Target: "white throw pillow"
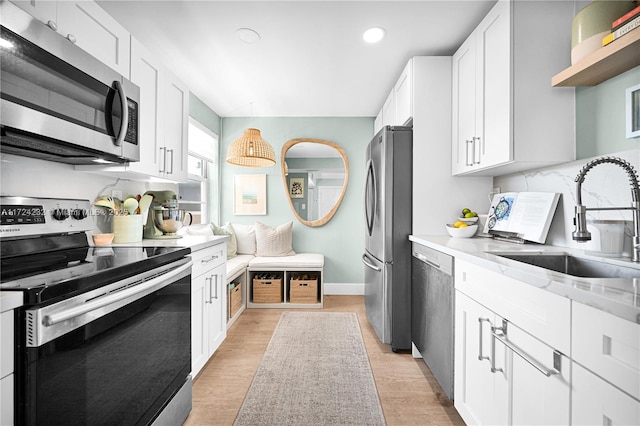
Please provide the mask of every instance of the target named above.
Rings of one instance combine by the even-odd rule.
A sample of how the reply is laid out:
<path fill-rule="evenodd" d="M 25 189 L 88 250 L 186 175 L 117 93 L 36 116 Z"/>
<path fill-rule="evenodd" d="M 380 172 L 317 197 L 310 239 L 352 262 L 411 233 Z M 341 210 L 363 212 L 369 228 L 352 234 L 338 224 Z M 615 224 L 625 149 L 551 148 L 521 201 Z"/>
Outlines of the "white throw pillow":
<path fill-rule="evenodd" d="M 218 226 L 212 223 L 211 224 L 211 228 L 214 235 L 227 235 L 230 237 L 227 241 L 227 257 L 229 258 L 233 257 L 237 255 L 237 240 L 233 229 L 230 223 L 228 223 L 223 226 Z"/>
<path fill-rule="evenodd" d="M 256 236 L 255 229 L 254 225 L 231 224 L 232 229 L 235 234 L 237 242 L 237 254 L 256 255 Z"/>
<path fill-rule="evenodd" d="M 255 222 L 256 248 L 256 256 L 263 257 L 268 257 L 291 256 L 297 254 L 293 251 L 292 244 L 292 228 L 293 222 L 286 223 L 274 228 L 263 224 L 259 222 Z"/>

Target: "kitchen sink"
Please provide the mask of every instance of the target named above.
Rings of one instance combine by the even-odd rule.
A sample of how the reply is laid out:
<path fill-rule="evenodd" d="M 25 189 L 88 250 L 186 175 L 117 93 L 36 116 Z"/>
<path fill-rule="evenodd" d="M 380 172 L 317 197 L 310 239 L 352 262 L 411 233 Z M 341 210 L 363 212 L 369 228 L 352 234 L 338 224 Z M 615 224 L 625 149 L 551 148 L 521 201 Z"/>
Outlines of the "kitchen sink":
<path fill-rule="evenodd" d="M 487 252 L 497 256 L 513 260 L 576 277 L 591 278 L 640 278 L 640 266 L 636 268 L 629 266 L 624 266 L 616 264 L 574 256 L 566 253 L 546 253 L 542 252 L 530 253 L 519 253 Z"/>

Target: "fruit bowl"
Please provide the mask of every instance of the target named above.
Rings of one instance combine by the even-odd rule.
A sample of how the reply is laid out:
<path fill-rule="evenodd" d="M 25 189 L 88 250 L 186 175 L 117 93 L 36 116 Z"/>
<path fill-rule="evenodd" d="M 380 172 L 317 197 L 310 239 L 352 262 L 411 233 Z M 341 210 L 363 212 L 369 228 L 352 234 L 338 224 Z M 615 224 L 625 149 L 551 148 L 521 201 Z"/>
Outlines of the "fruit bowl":
<path fill-rule="evenodd" d="M 446 224 L 446 229 L 450 236 L 456 238 L 469 238 L 474 236 L 477 230 L 478 225 L 469 225 L 465 227 L 456 228 L 451 224 Z"/>
<path fill-rule="evenodd" d="M 468 217 L 470 218 L 464 217 L 460 217 L 457 219 L 468 224 L 473 224 L 477 222 L 478 218 L 477 216 L 473 217 Z"/>

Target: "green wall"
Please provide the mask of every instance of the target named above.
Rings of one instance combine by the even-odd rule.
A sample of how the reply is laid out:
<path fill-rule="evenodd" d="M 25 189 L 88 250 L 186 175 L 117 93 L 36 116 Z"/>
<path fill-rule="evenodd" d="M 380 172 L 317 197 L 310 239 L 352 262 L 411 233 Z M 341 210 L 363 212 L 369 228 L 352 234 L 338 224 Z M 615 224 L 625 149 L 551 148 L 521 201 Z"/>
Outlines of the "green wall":
<path fill-rule="evenodd" d="M 197 121 L 215 133 L 220 136 L 221 132 L 221 119 L 219 115 L 212 110 L 195 95 L 190 92 L 189 101 L 189 115 Z"/>
<path fill-rule="evenodd" d="M 222 118 L 221 159 L 226 158 L 226 152 L 231 142 L 240 136 L 247 127 L 260 128 L 262 136 L 274 149 L 278 163 L 273 167 L 254 169 L 230 165 L 223 161 L 221 176 L 221 210 L 222 222 L 252 224 L 258 221 L 273 227 L 293 220 L 293 245 L 296 252 L 319 252 L 325 256 L 324 279 L 325 283 L 364 283 L 363 268 L 360 258 L 364 248 L 364 220 L 361 206 L 365 164 L 365 149 L 373 135 L 373 117 L 344 118 L 262 117 L 247 118 Z M 289 140 L 296 138 L 318 138 L 333 142 L 343 147 L 349 162 L 349 180 L 345 198 L 332 220 L 322 227 L 310 228 L 299 223 L 290 209 L 281 174 L 281 148 Z M 233 211 L 233 175 L 254 174 L 267 174 L 267 216 L 234 216 Z"/>
<path fill-rule="evenodd" d="M 576 87 L 576 158 L 581 159 L 634 149 L 640 149 L 640 137 L 627 139 L 625 131 L 625 89 L 640 84 L 640 66 L 593 87 Z"/>

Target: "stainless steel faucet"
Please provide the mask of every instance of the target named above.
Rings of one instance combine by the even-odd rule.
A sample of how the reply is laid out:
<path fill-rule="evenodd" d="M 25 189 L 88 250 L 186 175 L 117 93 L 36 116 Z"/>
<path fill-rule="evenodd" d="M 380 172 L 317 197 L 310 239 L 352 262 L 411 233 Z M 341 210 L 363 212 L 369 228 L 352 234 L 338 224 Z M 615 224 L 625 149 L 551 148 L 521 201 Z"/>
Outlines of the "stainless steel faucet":
<path fill-rule="evenodd" d="M 587 163 L 579 172 L 575 180 L 577 182 L 576 197 L 575 216 L 574 221 L 575 229 L 572 235 L 573 240 L 580 242 L 585 242 L 591 239 L 591 233 L 588 231 L 586 223 L 586 212 L 597 210 L 633 210 L 633 224 L 634 234 L 632 238 L 632 261 L 636 262 L 640 262 L 640 188 L 638 175 L 633 166 L 628 162 L 622 159 L 615 157 L 601 157 Z M 587 174 L 593 167 L 605 163 L 616 164 L 624 169 L 628 174 L 631 186 L 632 200 L 630 207 L 608 207 L 588 208 L 582 204 L 581 188 Z"/>

